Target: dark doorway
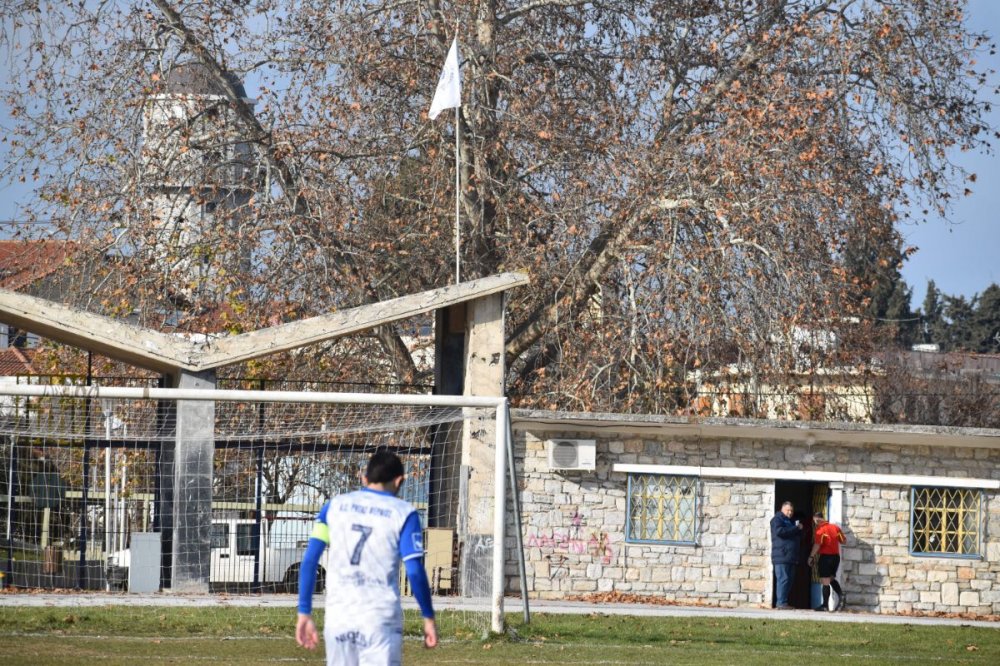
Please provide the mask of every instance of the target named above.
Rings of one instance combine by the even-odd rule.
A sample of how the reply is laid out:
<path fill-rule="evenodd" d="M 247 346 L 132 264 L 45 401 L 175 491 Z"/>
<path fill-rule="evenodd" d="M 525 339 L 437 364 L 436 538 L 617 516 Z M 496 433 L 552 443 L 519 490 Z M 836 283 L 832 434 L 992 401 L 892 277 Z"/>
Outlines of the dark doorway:
<path fill-rule="evenodd" d="M 793 520 L 801 521 L 803 528 L 803 534 L 801 542 L 799 562 L 792 585 L 789 602 L 795 608 L 809 609 L 814 607 L 813 590 L 813 573 L 806 563 L 813 541 L 814 526 L 812 516 L 815 511 L 827 512 L 827 504 L 829 493 L 829 485 L 825 482 L 797 481 L 775 480 L 775 502 L 774 511 L 777 512 L 785 501 L 790 501 L 794 506 Z M 776 597 L 772 582 L 772 606 Z"/>

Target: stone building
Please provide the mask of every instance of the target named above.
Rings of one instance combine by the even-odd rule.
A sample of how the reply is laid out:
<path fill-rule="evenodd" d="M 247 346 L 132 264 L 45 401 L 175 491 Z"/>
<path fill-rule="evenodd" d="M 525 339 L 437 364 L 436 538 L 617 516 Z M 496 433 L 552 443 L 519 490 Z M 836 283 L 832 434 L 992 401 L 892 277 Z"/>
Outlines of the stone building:
<path fill-rule="evenodd" d="M 937 611 L 1000 614 L 1000 431 L 858 424 L 751 421 L 514 411 L 515 464 L 521 508 L 529 597 L 564 598 L 606 592 L 654 596 L 675 602 L 730 607 L 773 606 L 769 521 L 784 499 L 796 503 L 796 517 L 811 526 L 812 511 L 821 509 L 848 534 L 840 574 L 852 609 L 889 613 Z M 818 604 L 813 573 L 802 565 L 794 585 L 792 604 L 805 609 Z M 519 589 L 515 564 L 508 564 L 508 588 Z"/>

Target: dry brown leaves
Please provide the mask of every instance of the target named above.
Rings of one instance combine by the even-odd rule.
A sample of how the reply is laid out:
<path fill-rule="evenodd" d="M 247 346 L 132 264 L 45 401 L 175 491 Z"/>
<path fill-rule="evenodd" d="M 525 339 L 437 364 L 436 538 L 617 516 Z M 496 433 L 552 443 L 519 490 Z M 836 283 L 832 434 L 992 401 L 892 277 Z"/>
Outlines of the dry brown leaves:
<path fill-rule="evenodd" d="M 598 604 L 603 603 L 634 604 L 641 604 L 667 606 L 680 606 L 713 607 L 717 605 L 704 601 L 695 599 L 673 600 L 653 595 L 626 593 L 618 591 L 569 596 L 565 600 Z M 1000 622 L 1000 614 L 979 614 L 964 612 L 927 611 L 909 611 L 894 614 L 906 617 L 921 617 L 951 619 L 958 619 L 993 622 Z"/>
<path fill-rule="evenodd" d="M 713 604 L 699 600 L 685 600 L 681 601 L 668 599 L 658 596 L 611 591 L 609 592 L 570 596 L 565 599 L 569 601 L 577 601 L 589 603 L 647 604 L 652 605 L 675 606 L 713 606 Z"/>
<path fill-rule="evenodd" d="M 959 619 L 992 622 L 1000 622 L 1000 615 L 996 614 L 980 614 L 965 612 L 927 611 L 910 611 L 906 612 L 900 612 L 896 615 L 911 617 L 922 617 L 952 619 Z"/>

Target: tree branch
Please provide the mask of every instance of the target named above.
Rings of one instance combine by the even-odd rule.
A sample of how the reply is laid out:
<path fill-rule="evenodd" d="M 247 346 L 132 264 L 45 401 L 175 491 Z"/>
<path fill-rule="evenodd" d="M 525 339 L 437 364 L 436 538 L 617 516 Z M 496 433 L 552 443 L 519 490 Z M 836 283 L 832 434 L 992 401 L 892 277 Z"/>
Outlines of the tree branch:
<path fill-rule="evenodd" d="M 578 270 L 574 271 L 579 277 L 578 286 L 565 296 L 548 304 L 542 304 L 533 311 L 507 344 L 506 353 L 508 365 L 518 358 L 534 344 L 555 321 L 560 307 L 573 309 L 596 293 L 598 284 L 617 252 L 638 226 L 655 214 L 697 206 L 692 198 L 674 198 L 660 197 L 628 215 L 622 224 L 608 226 L 592 241 L 586 254 L 592 260 L 580 263 Z M 566 281 L 572 278 L 572 273 Z"/>
<path fill-rule="evenodd" d="M 565 8 L 591 4 L 595 4 L 588 0 L 533 0 L 526 4 L 513 10 L 498 18 L 498 24 L 505 26 L 523 16 L 543 7 L 554 7 Z"/>
<path fill-rule="evenodd" d="M 248 139 L 263 148 L 263 155 L 269 165 L 279 174 L 285 195 L 291 200 L 294 214 L 309 215 L 308 203 L 301 193 L 300 177 L 294 168 L 276 154 L 272 135 L 263 126 L 227 76 L 228 72 L 197 38 L 174 7 L 166 0 L 152 0 L 165 17 L 170 27 L 182 41 L 185 48 L 206 68 L 212 79 L 226 94 L 240 119 L 249 131 Z M 391 326 L 380 326 L 374 332 L 391 360 L 402 381 L 409 381 L 416 376 L 416 367 L 402 340 Z M 341 258 L 341 266 L 356 279 L 357 285 L 345 285 L 353 290 L 358 297 L 376 301 L 380 300 L 380 296 L 372 290 L 370 281 L 362 275 L 357 265 L 343 250 L 341 244 L 335 243 Z"/>
<path fill-rule="evenodd" d="M 621 224 L 609 224 L 591 243 L 586 256 L 590 260 L 580 262 L 565 280 L 579 285 L 571 292 L 558 300 L 538 306 L 514 333 L 505 348 L 508 366 L 535 344 L 555 321 L 560 307 L 574 309 L 594 294 L 614 255 L 643 221 L 653 214 L 671 209 L 691 206 L 695 203 L 688 198 L 676 199 L 660 198 L 625 216 Z M 679 138 L 693 130 L 726 93 L 735 81 L 769 53 L 787 44 L 793 37 L 787 33 L 783 39 L 751 39 L 733 65 L 699 100 L 695 107 L 678 122 L 662 128 L 656 140 L 662 141 L 674 136 L 673 143 L 679 143 Z M 783 18 L 787 0 L 780 0 L 767 11 L 767 23 L 756 30 L 758 35 L 774 26 Z M 802 20 L 810 18 L 826 10 L 833 0 L 829 0 L 805 13 Z"/>

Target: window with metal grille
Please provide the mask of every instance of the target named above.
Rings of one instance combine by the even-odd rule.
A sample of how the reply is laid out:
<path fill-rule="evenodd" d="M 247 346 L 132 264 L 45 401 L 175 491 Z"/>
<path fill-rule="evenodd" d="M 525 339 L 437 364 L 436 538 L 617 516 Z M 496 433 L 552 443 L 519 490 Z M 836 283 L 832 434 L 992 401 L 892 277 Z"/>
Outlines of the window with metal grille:
<path fill-rule="evenodd" d="M 669 543 L 694 544 L 696 540 L 697 516 L 697 477 L 650 474 L 628 474 L 628 511 L 626 541 L 632 543 Z"/>
<path fill-rule="evenodd" d="M 911 554 L 918 555 L 978 556 L 980 549 L 982 493 L 976 489 L 933 487 L 912 487 L 911 492 Z"/>

